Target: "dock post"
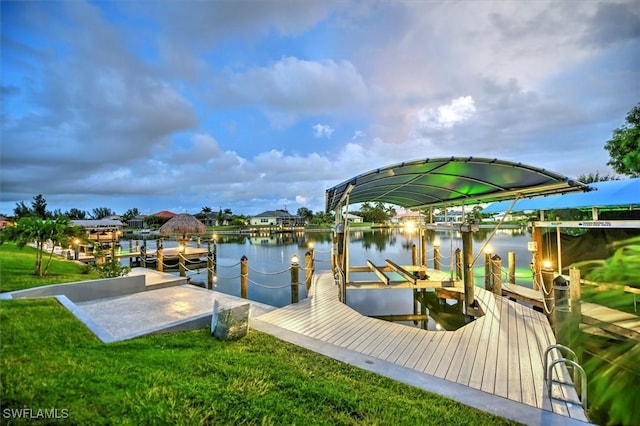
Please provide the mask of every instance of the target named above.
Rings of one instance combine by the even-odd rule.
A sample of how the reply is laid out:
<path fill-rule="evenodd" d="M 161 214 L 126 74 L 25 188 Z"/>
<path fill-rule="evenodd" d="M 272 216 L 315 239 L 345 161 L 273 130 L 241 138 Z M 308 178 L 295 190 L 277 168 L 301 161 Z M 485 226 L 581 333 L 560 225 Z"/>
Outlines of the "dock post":
<path fill-rule="evenodd" d="M 515 252 L 508 252 L 508 282 L 512 284 L 516 284 L 515 272 L 516 268 L 516 261 Z"/>
<path fill-rule="evenodd" d="M 131 255 L 132 251 L 132 241 L 130 238 L 128 241 L 128 246 L 129 252 Z M 133 265 L 133 258 L 131 257 L 129 257 L 129 266 L 132 267 Z M 76 255 L 76 259 L 77 261 L 77 257 Z"/>
<path fill-rule="evenodd" d="M 159 245 L 156 252 L 157 256 L 157 271 L 162 272 L 163 272 L 163 246 L 161 245 Z"/>
<path fill-rule="evenodd" d="M 209 246 L 209 250 L 207 254 L 207 287 L 209 290 L 213 290 L 214 284 L 213 262 L 213 254 Z"/>
<path fill-rule="evenodd" d="M 244 254 L 240 261 L 240 272 L 241 294 L 241 298 L 246 299 L 248 298 L 248 259 Z"/>
<path fill-rule="evenodd" d="M 542 231 L 540 227 L 533 226 L 532 231 L 532 237 L 535 248 L 535 250 L 533 253 L 533 290 L 540 290 L 542 287 L 541 278 L 540 278 L 542 271 L 542 241 L 543 243 L 542 235 Z"/>
<path fill-rule="evenodd" d="M 462 270 L 462 253 L 460 248 L 455 249 L 455 255 L 456 273 L 456 277 L 458 280 L 462 279 L 463 275 Z"/>
<path fill-rule="evenodd" d="M 415 317 L 418 313 L 418 306 L 419 302 L 418 297 L 418 289 L 413 289 L 413 314 Z M 413 322 L 414 325 L 417 325 L 419 321 L 415 320 Z"/>
<path fill-rule="evenodd" d="M 140 248 L 140 263 L 142 268 L 146 268 L 146 246 L 143 244 Z"/>
<path fill-rule="evenodd" d="M 299 299 L 299 290 L 298 286 L 299 276 L 299 266 L 298 259 L 297 255 L 294 255 L 291 260 L 291 303 L 298 303 Z"/>
<path fill-rule="evenodd" d="M 464 289 L 465 315 L 469 321 L 472 316 L 469 312 L 473 310 L 475 300 L 474 295 L 473 259 L 473 244 L 472 231 L 469 229 L 461 230 L 462 236 L 463 250 L 464 252 L 462 258 L 463 262 L 464 284 Z"/>
<path fill-rule="evenodd" d="M 417 261 L 417 248 L 415 244 L 413 244 L 411 254 L 412 252 L 412 265 L 415 266 L 418 264 Z"/>
<path fill-rule="evenodd" d="M 427 264 L 426 247 L 426 238 L 425 231 L 421 226 L 420 231 L 420 249 L 421 261 L 420 265 L 426 268 Z"/>
<path fill-rule="evenodd" d="M 183 252 L 180 250 L 178 251 L 179 265 L 179 273 L 181 277 L 186 277 L 185 261 L 185 257 Z M 185 247 L 185 253 L 186 251 L 186 245 Z"/>
<path fill-rule="evenodd" d="M 554 327 L 553 319 L 554 321 L 553 315 L 555 304 L 553 287 L 554 271 L 549 268 L 543 268 L 541 271 L 542 280 L 543 298 L 543 308 L 546 315 L 552 328 Z"/>
<path fill-rule="evenodd" d="M 307 297 L 311 287 L 313 272 L 314 268 L 313 261 L 313 256 L 310 250 L 305 253 L 305 283 L 306 287 Z"/>
<path fill-rule="evenodd" d="M 439 270 L 441 269 L 440 258 L 440 246 L 438 245 L 434 245 L 434 268 L 435 270 Z"/>
<path fill-rule="evenodd" d="M 426 289 L 422 289 L 420 290 L 421 294 L 421 299 L 420 297 L 421 304 L 420 308 L 422 316 L 423 314 L 424 316 L 422 327 L 425 330 L 429 329 L 428 328 L 428 319 L 427 315 L 426 298 Z"/>
<path fill-rule="evenodd" d="M 213 248 L 213 269 L 214 275 L 217 274 L 217 241 L 218 240 L 214 239 Z"/>
<path fill-rule="evenodd" d="M 491 291 L 492 287 L 491 280 L 491 275 L 492 271 L 491 264 L 491 253 L 485 252 L 485 290 L 490 291 Z"/>
<path fill-rule="evenodd" d="M 567 346 L 571 346 L 570 304 L 569 295 L 570 288 L 569 286 L 569 282 L 560 275 L 553 280 L 553 291 L 555 302 L 555 306 L 553 314 L 553 327 L 556 337 L 557 343 Z"/>
<path fill-rule="evenodd" d="M 502 291 L 501 272 L 502 268 L 501 261 L 501 257 L 496 254 L 491 259 L 492 270 L 491 277 L 491 285 L 493 293 L 497 295 L 502 296 Z"/>

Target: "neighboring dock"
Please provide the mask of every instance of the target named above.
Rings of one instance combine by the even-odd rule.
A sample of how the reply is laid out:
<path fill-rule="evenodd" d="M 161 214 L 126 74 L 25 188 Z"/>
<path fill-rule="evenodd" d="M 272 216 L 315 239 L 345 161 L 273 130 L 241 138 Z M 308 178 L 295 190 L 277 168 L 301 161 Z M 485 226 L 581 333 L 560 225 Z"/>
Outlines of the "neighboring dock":
<path fill-rule="evenodd" d="M 368 365 L 383 363 L 393 369 L 408 370 L 425 378 L 427 383 L 451 383 L 462 386 L 451 397 L 465 393 L 464 389 L 472 389 L 501 398 L 502 404 L 517 403 L 540 410 L 534 423 L 548 423 L 544 418 L 552 413 L 560 414 L 568 420 L 586 421 L 586 417 L 573 386 L 554 383 L 552 398 L 547 397 L 543 366 L 545 349 L 555 343 L 555 338 L 545 316 L 525 306 L 476 287 L 476 299 L 485 315 L 455 331 L 428 331 L 367 317 L 338 301 L 338 291 L 330 272 L 318 275 L 311 292 L 311 297 L 300 302 L 278 309 L 256 318 L 253 322 L 254 328 L 277 335 L 285 339 L 330 354 L 336 351 L 347 351 L 347 358 L 360 357 Z M 481 392 L 474 396 L 484 400 Z M 551 360 L 558 356 L 552 351 Z"/>

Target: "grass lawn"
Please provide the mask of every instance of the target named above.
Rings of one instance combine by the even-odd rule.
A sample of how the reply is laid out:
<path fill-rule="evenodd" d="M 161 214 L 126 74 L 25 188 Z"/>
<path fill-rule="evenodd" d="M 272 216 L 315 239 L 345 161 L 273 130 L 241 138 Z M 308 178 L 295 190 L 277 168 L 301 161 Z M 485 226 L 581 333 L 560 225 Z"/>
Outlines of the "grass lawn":
<path fill-rule="evenodd" d="M 29 288 L 58 283 L 90 280 L 100 278 L 98 273 L 85 265 L 54 256 L 52 260 L 48 275 L 41 277 L 34 276 L 36 249 L 29 246 L 19 249 L 14 243 L 5 243 L 0 246 L 0 292 L 14 291 Z M 43 258 L 43 266 L 48 259 L 48 255 Z"/>
<path fill-rule="evenodd" d="M 368 424 L 396 425 L 408 424 L 511 424 L 505 420 L 438 396 L 353 367 L 278 340 L 268 335 L 252 330 L 246 338 L 235 342 L 221 342 L 210 336 L 207 329 L 171 334 L 155 335 L 104 345 L 81 323 L 53 298 L 0 301 L 1 346 L 0 353 L 1 379 L 0 412 L 10 409 L 55 409 L 69 416 L 62 421 L 78 424 Z"/>
<path fill-rule="evenodd" d="M 122 342 L 103 344 L 79 321 L 53 298 L 0 301 L 0 412 L 7 424 L 33 424 L 34 418 L 7 418 L 11 410 L 30 409 L 32 416 L 56 409 L 59 419 L 39 419 L 42 423 L 105 424 L 378 424 L 514 424 L 506 420 L 311 352 L 254 330 L 245 338 L 236 342 L 221 342 L 210 336 L 207 329 L 171 334 L 152 335 Z M 11 243 L 0 246 L 0 272 L 2 291 L 97 278 L 80 264 L 62 259 L 54 259 L 49 277 L 34 277 L 35 250 L 29 247 L 19 250 Z"/>

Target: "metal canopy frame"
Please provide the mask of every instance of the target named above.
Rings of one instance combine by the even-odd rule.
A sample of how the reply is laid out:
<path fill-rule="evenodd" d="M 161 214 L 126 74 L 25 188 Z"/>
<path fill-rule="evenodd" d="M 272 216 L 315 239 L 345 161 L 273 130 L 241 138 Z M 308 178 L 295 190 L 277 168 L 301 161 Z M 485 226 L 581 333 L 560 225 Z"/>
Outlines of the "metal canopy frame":
<path fill-rule="evenodd" d="M 464 205 L 538 196 L 590 190 L 587 185 L 554 172 L 524 164 L 495 159 L 468 157 L 452 157 L 446 158 L 427 159 L 404 162 L 373 170 L 354 177 L 326 190 L 326 211 L 330 212 L 343 206 L 346 200 L 352 204 L 366 202 L 380 202 L 393 204 L 409 209 L 417 209 L 430 206 L 447 205 Z"/>

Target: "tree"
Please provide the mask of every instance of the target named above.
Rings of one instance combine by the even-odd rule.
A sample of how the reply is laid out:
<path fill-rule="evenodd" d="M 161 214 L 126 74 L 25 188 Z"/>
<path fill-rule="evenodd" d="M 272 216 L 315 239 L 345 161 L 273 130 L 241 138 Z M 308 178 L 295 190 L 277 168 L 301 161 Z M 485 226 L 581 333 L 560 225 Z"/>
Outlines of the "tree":
<path fill-rule="evenodd" d="M 203 208 L 202 206 L 201 213 L 207 214 L 212 212 L 212 208 L 207 206 L 204 206 Z"/>
<path fill-rule="evenodd" d="M 26 216 L 30 216 L 32 212 L 30 208 L 22 201 L 18 203 L 16 203 L 16 207 L 14 209 L 14 216 L 16 220 Z"/>
<path fill-rule="evenodd" d="M 14 241 L 20 249 L 28 244 L 35 243 L 37 251 L 34 273 L 37 277 L 47 275 L 53 254 L 56 245 L 66 246 L 72 238 L 80 238 L 84 236 L 84 230 L 71 224 L 70 220 L 64 216 L 58 217 L 54 219 L 43 219 L 33 216 L 26 216 L 19 219 L 15 225 L 3 229 L 0 235 L 0 244 L 6 241 Z M 43 270 L 43 259 L 46 252 L 50 253 L 47 263 Z"/>
<path fill-rule="evenodd" d="M 633 177 L 640 177 L 640 103 L 629 111 L 626 117 L 626 124 L 614 130 L 612 138 L 605 143 L 605 149 L 609 151 L 610 159 L 607 165 L 612 166 L 615 172 Z"/>
<path fill-rule="evenodd" d="M 313 212 L 309 209 L 305 207 L 299 207 L 297 211 L 297 215 L 304 218 L 306 222 L 310 222 L 313 217 Z"/>
<path fill-rule="evenodd" d="M 106 207 L 99 207 L 93 209 L 93 213 L 92 215 L 93 219 L 102 219 L 106 217 L 114 215 L 114 212 L 110 209 Z"/>
<path fill-rule="evenodd" d="M 137 208 L 131 208 L 133 209 L 129 209 L 123 214 L 122 218 L 125 222 L 130 220 L 141 214 Z"/>
<path fill-rule="evenodd" d="M 590 183 L 608 181 L 619 180 L 618 176 L 612 175 L 600 175 L 598 171 L 594 173 L 589 173 L 588 175 L 580 174 L 577 178 L 578 181 L 586 184 Z"/>
<path fill-rule="evenodd" d="M 85 219 L 89 215 L 86 211 L 75 208 L 72 208 L 64 214 L 72 220 L 81 220 Z"/>
<path fill-rule="evenodd" d="M 46 212 L 47 203 L 44 197 L 40 194 L 33 197 L 32 206 L 32 213 L 37 217 L 43 219 L 47 219 L 47 210 Z"/>

